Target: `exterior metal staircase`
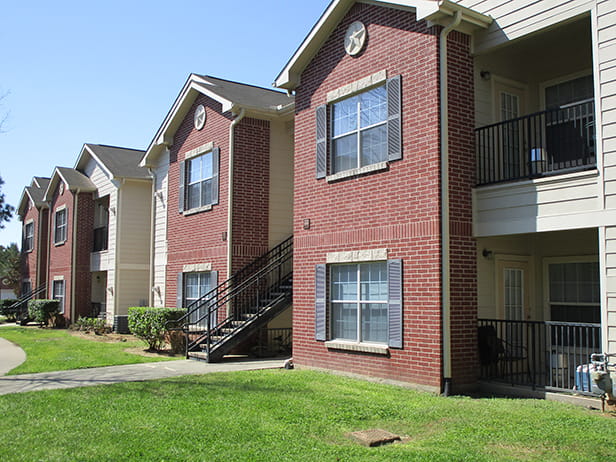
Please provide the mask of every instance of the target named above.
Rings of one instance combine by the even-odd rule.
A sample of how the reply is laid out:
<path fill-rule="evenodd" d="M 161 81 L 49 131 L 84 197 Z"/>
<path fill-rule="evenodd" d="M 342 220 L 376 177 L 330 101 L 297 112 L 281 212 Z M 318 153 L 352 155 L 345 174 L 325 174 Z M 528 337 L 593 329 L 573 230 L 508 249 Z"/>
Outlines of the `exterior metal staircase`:
<path fill-rule="evenodd" d="M 249 338 L 292 304 L 292 272 L 293 238 L 292 236 L 281 243 L 234 274 L 228 279 L 188 306 L 186 314 L 175 323 L 183 331 L 186 338 L 186 357 L 213 362 L 218 361 L 235 347 Z"/>
<path fill-rule="evenodd" d="M 14 313 L 16 319 L 18 324 L 26 324 L 30 320 L 28 314 L 28 301 L 32 299 L 38 295 L 46 291 L 47 286 L 46 284 L 42 284 L 33 290 L 20 297 L 16 302 L 7 308 L 8 312 Z"/>

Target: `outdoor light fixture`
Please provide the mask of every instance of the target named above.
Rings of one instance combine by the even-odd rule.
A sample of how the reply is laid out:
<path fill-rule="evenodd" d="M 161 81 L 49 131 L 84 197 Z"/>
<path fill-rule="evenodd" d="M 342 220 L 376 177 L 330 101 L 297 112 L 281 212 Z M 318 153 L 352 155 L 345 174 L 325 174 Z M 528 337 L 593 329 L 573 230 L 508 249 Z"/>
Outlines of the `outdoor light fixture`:
<path fill-rule="evenodd" d="M 480 71 L 480 75 L 481 79 L 486 80 L 490 80 L 491 76 L 491 75 L 490 71 Z"/>
<path fill-rule="evenodd" d="M 493 253 L 492 251 L 487 249 L 483 249 L 482 254 L 484 258 L 489 258 L 491 257 Z"/>

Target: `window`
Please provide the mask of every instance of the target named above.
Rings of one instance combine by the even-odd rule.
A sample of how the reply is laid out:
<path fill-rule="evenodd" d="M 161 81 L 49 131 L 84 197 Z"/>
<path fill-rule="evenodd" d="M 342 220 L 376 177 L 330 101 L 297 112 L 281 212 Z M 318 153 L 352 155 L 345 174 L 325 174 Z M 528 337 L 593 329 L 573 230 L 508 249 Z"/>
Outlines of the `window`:
<path fill-rule="evenodd" d="M 402 348 L 402 291 L 401 287 L 402 269 L 402 260 L 389 260 L 377 262 L 368 262 L 328 265 L 316 265 L 316 340 L 340 340 L 348 342 L 385 344 L 397 348 Z M 325 281 L 329 275 L 329 284 Z"/>
<path fill-rule="evenodd" d="M 54 239 L 54 243 L 62 243 L 67 240 L 67 220 L 66 209 L 61 209 L 63 210 L 58 210 L 55 214 L 55 222 Z"/>
<path fill-rule="evenodd" d="M 178 273 L 177 298 L 177 306 L 187 308 L 192 312 L 190 316 L 190 322 L 195 323 L 203 328 L 207 328 L 207 314 L 209 307 L 208 300 L 201 300 L 201 304 L 197 303 L 201 298 L 208 294 L 211 290 L 217 286 L 217 271 L 207 271 L 205 272 L 196 272 Z M 211 317 L 211 322 L 210 327 L 214 326 L 216 322 L 216 313 L 214 312 Z"/>
<path fill-rule="evenodd" d="M 592 323 L 601 323 L 600 310 L 599 267 L 598 262 L 567 262 L 565 263 L 553 263 L 548 265 L 549 279 L 549 295 L 550 315 L 552 321 Z"/>
<path fill-rule="evenodd" d="M 400 94 L 401 86 L 400 76 L 388 80 L 382 85 L 317 108 L 316 118 L 317 128 L 317 178 L 324 178 L 329 174 L 336 174 L 347 171 L 352 173 L 359 169 L 387 161 L 402 159 L 400 114 L 401 100 Z M 328 131 L 328 115 L 330 123 Z"/>
<path fill-rule="evenodd" d="M 219 160 L 219 148 L 214 148 L 202 154 L 191 157 L 180 163 L 180 170 L 179 205 L 180 213 L 187 211 L 198 211 L 218 203 L 218 182 Z"/>
<path fill-rule="evenodd" d="M 104 198 L 95 201 L 94 226 L 93 245 L 92 251 L 95 252 L 103 251 L 108 249 L 108 237 L 109 209 L 109 196 L 105 196 Z"/>
<path fill-rule="evenodd" d="M 24 251 L 28 252 L 33 250 L 34 238 L 34 222 L 30 222 L 25 224 L 24 228 L 24 232 L 23 245 L 22 247 Z"/>
<path fill-rule="evenodd" d="M 64 303 L 65 297 L 65 280 L 54 280 L 52 288 L 52 298 L 59 301 L 59 310 L 62 315 L 65 309 Z"/>

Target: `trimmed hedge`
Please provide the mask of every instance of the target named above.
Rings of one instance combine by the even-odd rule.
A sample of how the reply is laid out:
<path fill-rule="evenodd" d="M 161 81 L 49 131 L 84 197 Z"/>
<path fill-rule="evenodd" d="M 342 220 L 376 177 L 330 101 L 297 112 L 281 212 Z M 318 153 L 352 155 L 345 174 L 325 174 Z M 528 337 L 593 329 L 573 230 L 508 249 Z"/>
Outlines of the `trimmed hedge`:
<path fill-rule="evenodd" d="M 59 300 L 41 299 L 32 299 L 28 301 L 28 314 L 31 319 L 42 324 L 48 324 L 51 319 L 59 315 Z"/>
<path fill-rule="evenodd" d="M 7 321 L 16 321 L 16 313 L 15 309 L 9 311 L 9 307 L 19 301 L 16 299 L 2 299 L 0 302 L 0 315 L 5 316 Z"/>
<path fill-rule="evenodd" d="M 150 350 L 157 350 L 161 349 L 165 342 L 165 335 L 169 327 L 174 327 L 172 322 L 178 319 L 186 313 L 186 309 L 180 308 L 132 307 L 128 309 L 128 326 L 131 333 L 145 342 L 148 346 Z"/>

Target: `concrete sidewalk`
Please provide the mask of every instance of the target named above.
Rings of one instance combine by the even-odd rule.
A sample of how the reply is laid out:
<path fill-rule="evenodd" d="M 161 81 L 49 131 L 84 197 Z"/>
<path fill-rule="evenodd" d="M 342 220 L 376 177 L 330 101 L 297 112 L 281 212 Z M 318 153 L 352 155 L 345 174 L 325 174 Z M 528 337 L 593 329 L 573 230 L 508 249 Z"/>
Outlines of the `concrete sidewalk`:
<path fill-rule="evenodd" d="M 232 359 L 225 362 L 208 364 L 204 362 L 192 360 L 182 360 L 84 369 L 0 377 L 0 395 L 33 391 L 70 388 L 159 379 L 187 375 L 197 375 L 211 373 L 283 368 L 285 360 L 280 359 L 274 360 L 243 360 Z M 4 349 L 0 353 L 1 362 L 4 362 Z"/>
<path fill-rule="evenodd" d="M 0 377 L 21 364 L 26 360 L 26 354 L 20 347 L 5 339 L 0 337 Z"/>

